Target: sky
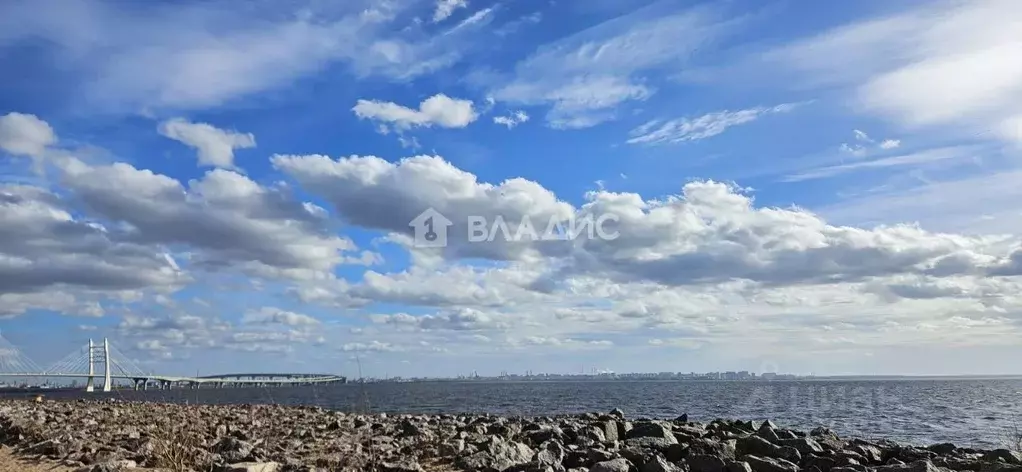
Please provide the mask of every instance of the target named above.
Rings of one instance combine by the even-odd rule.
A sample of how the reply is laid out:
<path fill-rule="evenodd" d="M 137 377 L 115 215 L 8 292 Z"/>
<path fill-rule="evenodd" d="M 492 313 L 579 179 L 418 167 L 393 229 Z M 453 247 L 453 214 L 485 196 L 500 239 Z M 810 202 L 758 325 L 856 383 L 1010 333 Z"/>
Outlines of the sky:
<path fill-rule="evenodd" d="M 0 6 L 0 332 L 40 365 L 50 364 L 89 341 L 106 338 L 142 368 L 165 375 L 259 370 L 356 374 L 379 377 L 540 372 L 774 371 L 804 374 L 1018 374 L 1022 328 L 1022 160 L 1022 3 L 1011 0 L 864 2 L 608 0 L 249 0 L 124 2 L 93 0 L 13 0 Z M 425 244 L 423 212 L 429 210 L 445 244 Z M 580 232 L 544 232 L 549 224 L 579 223 Z"/>

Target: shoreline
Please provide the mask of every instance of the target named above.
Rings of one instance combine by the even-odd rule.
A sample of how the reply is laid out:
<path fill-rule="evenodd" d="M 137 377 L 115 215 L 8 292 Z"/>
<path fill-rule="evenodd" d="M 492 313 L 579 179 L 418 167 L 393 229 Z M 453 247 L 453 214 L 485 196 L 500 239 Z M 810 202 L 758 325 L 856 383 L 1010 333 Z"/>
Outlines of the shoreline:
<path fill-rule="evenodd" d="M 38 456 L 73 470 L 117 470 L 118 465 L 175 470 L 351 471 L 438 472 L 462 470 L 536 472 L 928 472 L 1022 472 L 1022 454 L 1006 449 L 959 448 L 947 443 L 924 447 L 879 440 L 842 438 L 822 426 L 808 431 L 790 430 L 767 421 L 761 424 L 734 420 L 690 422 L 685 414 L 670 421 L 627 417 L 624 412 L 573 414 L 543 417 L 480 415 L 421 415 L 355 414 L 308 406 L 153 403 L 110 400 L 31 401 L 5 398 L 0 401 L 0 441 L 20 457 Z"/>

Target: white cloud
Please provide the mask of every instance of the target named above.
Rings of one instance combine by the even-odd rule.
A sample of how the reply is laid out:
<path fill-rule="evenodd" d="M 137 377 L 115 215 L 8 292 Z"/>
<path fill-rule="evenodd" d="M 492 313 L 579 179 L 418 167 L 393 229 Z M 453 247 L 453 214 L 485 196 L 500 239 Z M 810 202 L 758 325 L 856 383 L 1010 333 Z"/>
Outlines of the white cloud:
<path fill-rule="evenodd" d="M 497 124 L 506 126 L 509 130 L 519 125 L 528 121 L 530 117 L 527 113 L 521 110 L 517 110 L 506 116 L 497 116 L 493 118 L 493 122 Z"/>
<path fill-rule="evenodd" d="M 310 316 L 273 307 L 263 307 L 258 310 L 247 312 L 242 319 L 242 323 L 252 325 L 273 325 L 275 324 L 296 327 L 320 325 L 320 321 Z"/>
<path fill-rule="evenodd" d="M 735 111 L 727 110 L 709 113 L 695 118 L 680 118 L 663 122 L 655 120 L 646 123 L 634 129 L 630 133 L 629 144 L 644 144 L 657 145 L 677 143 L 704 139 L 721 134 L 731 127 L 748 123 L 754 121 L 767 114 L 790 112 L 798 104 L 782 104 L 772 107 L 759 107 Z"/>
<path fill-rule="evenodd" d="M 794 43 L 765 55 L 772 60 L 778 60 L 804 76 L 795 82 L 849 86 L 854 97 L 853 105 L 859 110 L 884 117 L 906 128 L 940 128 L 968 135 L 998 128 L 1022 111 L 1018 104 L 1022 97 L 1022 33 L 1016 25 L 1022 18 L 1022 6 L 1010 0 L 983 0 L 972 2 L 943 2 L 929 3 L 889 16 L 852 23 Z"/>
<path fill-rule="evenodd" d="M 886 150 L 898 148 L 901 144 L 901 140 L 891 139 L 886 139 L 880 143 L 879 147 Z"/>
<path fill-rule="evenodd" d="M 450 17 L 456 9 L 465 8 L 469 5 L 466 0 L 437 0 L 433 16 L 433 22 L 438 23 Z"/>
<path fill-rule="evenodd" d="M 352 109 L 359 118 L 377 121 L 394 126 L 397 130 L 406 130 L 410 128 L 419 126 L 430 127 L 434 125 L 446 128 L 464 128 L 477 119 L 478 115 L 474 109 L 472 100 L 455 99 L 442 94 L 437 94 L 422 101 L 417 110 L 390 102 L 359 100 Z"/>
<path fill-rule="evenodd" d="M 197 150 L 199 164 L 205 166 L 213 166 L 223 168 L 234 168 L 234 149 L 240 149 L 253 148 L 257 145 L 253 133 L 242 133 L 220 129 L 209 124 L 203 123 L 195 123 L 179 118 L 175 118 L 161 123 L 158 128 L 159 133 L 164 136 L 178 141 Z"/>
<path fill-rule="evenodd" d="M 50 125 L 34 115 L 12 112 L 0 117 L 0 148 L 10 154 L 37 158 L 41 157 L 46 149 L 57 142 L 57 137 Z"/>
<path fill-rule="evenodd" d="M 680 12 L 664 11 L 665 5 L 653 5 L 605 22 L 553 43 L 542 46 L 536 53 L 517 64 L 511 78 L 492 87 L 491 94 L 497 101 L 527 105 L 546 105 L 551 107 L 546 117 L 548 124 L 555 128 L 586 128 L 616 118 L 618 108 L 630 102 L 646 100 L 657 89 L 643 76 L 661 66 L 681 67 L 690 55 L 722 35 L 728 26 L 713 8 L 698 8 Z"/>
<path fill-rule="evenodd" d="M 794 182 L 832 177 L 849 172 L 903 166 L 915 166 L 925 164 L 931 164 L 946 161 L 971 161 L 980 149 L 972 146 L 958 146 L 956 147 L 936 148 L 927 150 L 869 160 L 861 160 L 846 164 L 818 168 L 787 176 L 784 180 L 788 182 Z M 867 155 L 863 148 L 851 150 L 858 158 Z"/>
<path fill-rule="evenodd" d="M 412 3 L 355 1 L 333 4 L 306 3 L 300 11 L 290 4 L 267 4 L 265 8 L 227 8 L 202 2 L 172 7 L 158 4 L 113 4 L 97 0 L 79 0 L 72 7 L 59 0 L 43 0 L 11 5 L 0 19 L 0 48 L 42 38 L 55 67 L 85 78 L 67 90 L 91 110 L 137 113 L 141 110 L 203 109 L 235 101 L 266 91 L 288 87 L 298 79 L 321 71 L 336 63 L 346 64 L 356 75 L 406 80 L 456 63 L 467 48 L 453 49 L 452 44 L 464 45 L 462 34 L 425 34 L 419 29 L 395 29 L 393 22 Z"/>

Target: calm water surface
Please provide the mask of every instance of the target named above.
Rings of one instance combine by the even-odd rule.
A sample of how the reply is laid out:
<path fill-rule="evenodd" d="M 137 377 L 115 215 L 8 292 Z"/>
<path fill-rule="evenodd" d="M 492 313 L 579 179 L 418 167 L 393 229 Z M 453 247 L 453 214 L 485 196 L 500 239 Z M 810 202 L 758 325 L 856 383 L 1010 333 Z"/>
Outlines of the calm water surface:
<path fill-rule="evenodd" d="M 686 412 L 693 421 L 707 421 L 718 417 L 757 420 L 770 419 L 781 425 L 807 429 L 822 425 L 848 436 L 893 439 L 920 445 L 948 441 L 961 445 L 1001 447 L 1016 417 L 1022 423 L 1022 380 L 974 380 L 816 381 L 734 382 L 689 381 L 475 382 L 395 383 L 335 386 L 181 390 L 119 391 L 106 394 L 92 394 L 88 397 L 195 403 L 276 403 L 290 405 L 312 405 L 344 410 L 357 408 L 363 396 L 368 398 L 373 412 L 404 413 L 485 413 L 532 416 L 623 409 L 629 417 L 671 418 Z M 69 398 L 86 397 L 82 391 L 46 392 L 48 398 Z"/>

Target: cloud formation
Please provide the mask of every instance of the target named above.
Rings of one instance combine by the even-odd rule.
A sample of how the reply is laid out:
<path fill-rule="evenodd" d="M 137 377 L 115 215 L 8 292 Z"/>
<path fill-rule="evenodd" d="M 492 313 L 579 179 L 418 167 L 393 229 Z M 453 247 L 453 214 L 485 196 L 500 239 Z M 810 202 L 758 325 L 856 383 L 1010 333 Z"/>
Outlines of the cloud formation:
<path fill-rule="evenodd" d="M 56 143 L 57 139 L 55 132 L 49 124 L 34 115 L 11 112 L 0 117 L 0 149 L 10 154 L 28 157 L 41 157 L 46 148 Z"/>
<path fill-rule="evenodd" d="M 251 133 L 240 133 L 235 131 L 223 130 L 206 123 L 193 123 L 181 118 L 176 118 L 162 122 L 157 129 L 161 135 L 180 142 L 196 150 L 199 164 L 203 166 L 211 166 L 230 169 L 235 167 L 234 162 L 234 150 L 252 148 L 256 147 L 255 136 Z"/>
<path fill-rule="evenodd" d="M 391 102 L 386 102 L 367 100 L 359 100 L 352 109 L 360 119 L 367 119 L 378 122 L 385 126 L 390 125 L 399 131 L 403 131 L 415 127 L 427 127 L 436 126 L 446 128 L 464 128 L 477 119 L 478 115 L 474 109 L 472 100 L 455 99 L 443 94 L 437 94 L 422 101 L 417 109 L 410 108 Z"/>
<path fill-rule="evenodd" d="M 695 118 L 680 118 L 663 122 L 659 120 L 652 120 L 634 129 L 629 133 L 630 138 L 626 141 L 630 144 L 663 145 L 704 139 L 719 135 L 729 128 L 754 121 L 765 115 L 779 113 L 785 113 L 794 109 L 798 104 L 782 104 L 772 107 L 759 107 L 734 111 L 721 111 L 709 113 Z"/>

